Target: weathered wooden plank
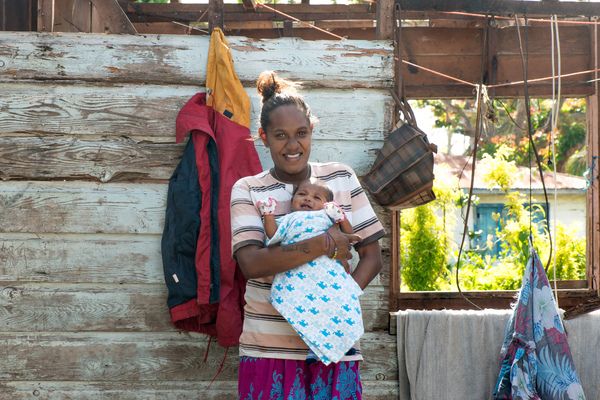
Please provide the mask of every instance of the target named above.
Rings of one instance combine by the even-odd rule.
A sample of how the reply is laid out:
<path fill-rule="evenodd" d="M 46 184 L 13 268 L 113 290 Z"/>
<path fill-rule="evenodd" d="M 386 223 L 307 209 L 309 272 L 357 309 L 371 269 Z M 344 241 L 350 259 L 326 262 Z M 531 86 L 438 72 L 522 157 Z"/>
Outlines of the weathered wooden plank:
<path fill-rule="evenodd" d="M 38 31 L 43 32 L 53 32 L 55 3 L 55 0 L 38 0 L 37 15 L 38 15 L 37 22 L 37 27 Z"/>
<path fill-rule="evenodd" d="M 81 233 L 116 233 L 157 234 L 162 233 L 166 200 L 167 185 L 163 184 L 96 184 L 88 182 L 0 182 L 0 232 Z"/>
<path fill-rule="evenodd" d="M 125 11 L 133 17 L 138 10 L 143 14 L 152 14 L 147 16 L 150 21 L 154 15 L 174 20 L 190 21 L 196 21 L 198 18 L 207 8 L 206 4 L 176 4 L 172 3 L 168 4 L 146 3 L 148 4 L 129 4 L 129 6 Z M 306 13 L 349 15 L 367 13 L 371 14 L 373 20 L 377 5 L 370 4 L 297 4 L 276 3 L 269 6 L 284 13 L 296 15 Z M 239 3 L 226 3 L 224 6 L 224 13 L 242 13 L 246 12 L 246 5 Z M 271 11 L 263 8 L 258 8 L 253 12 L 258 13 L 271 13 Z"/>
<path fill-rule="evenodd" d="M 415 309 L 432 309 L 436 310 L 445 309 L 453 309 L 457 310 L 466 309 L 475 309 L 471 305 L 464 300 L 460 293 L 456 292 L 403 292 L 398 295 L 398 306 L 400 310 Z M 515 297 L 515 291 L 473 291 L 463 293 L 467 298 L 479 307 L 483 309 L 487 308 L 496 309 L 510 309 Z M 561 308 L 568 309 L 590 299 L 597 297 L 596 291 L 587 290 L 558 290 L 559 303 Z"/>
<path fill-rule="evenodd" d="M 54 32 L 90 32 L 91 28 L 91 4 L 89 1 L 69 0 L 62 0 L 57 2 L 56 0 L 54 14 Z"/>
<path fill-rule="evenodd" d="M 423 56 L 480 55 L 481 53 L 481 41 L 483 37 L 483 28 L 443 28 L 421 27 L 403 27 L 402 33 L 403 41 L 403 58 L 418 55 Z M 588 26 L 572 26 L 560 25 L 561 54 L 565 56 L 589 54 L 590 39 Z M 528 41 L 528 55 L 551 55 L 551 43 L 549 39 L 549 27 L 527 27 Z M 513 25 L 512 27 L 498 29 L 498 56 L 520 55 L 518 35 L 516 29 Z M 524 27 L 521 27 L 521 34 L 524 35 Z"/>
<path fill-rule="evenodd" d="M 1 33 L 0 38 L 0 81 L 18 81 L 28 79 L 84 80 L 94 82 L 123 82 L 200 85 L 205 80 L 209 41 L 209 37 L 196 37 L 176 35 L 146 35 L 142 36 L 85 34 Z M 276 40 L 252 40 L 240 37 L 227 37 L 233 60 L 237 68 L 236 73 L 241 81 L 253 85 L 258 75 L 267 68 L 276 68 L 283 76 L 302 81 L 309 87 L 364 87 L 385 88 L 391 86 L 393 75 L 393 50 L 389 41 L 305 41 L 293 38 L 283 38 Z M 277 64 L 272 62 L 277 53 Z"/>
<path fill-rule="evenodd" d="M 238 366 L 238 350 L 235 346 L 226 351 L 215 343 L 211 344 L 206 363 L 204 359 L 209 339 L 203 335 L 182 332 L 137 334 L 139 333 L 46 333 L 38 332 L 33 334 L 13 333 L 0 333 L 0 352 L 4 361 L 0 365 L 0 380 L 5 381 L 89 381 L 106 382 L 135 381 L 141 383 L 167 381 L 211 381 L 216 375 L 225 357 L 223 368 L 216 378 L 216 382 L 237 380 Z M 361 347 L 366 359 L 361 365 L 361 376 L 364 381 L 384 380 L 395 381 L 398 375 L 398 367 L 396 353 L 396 338 L 384 332 L 365 333 L 361 341 Z"/>
<path fill-rule="evenodd" d="M 50 137 L 41 135 L 22 137 L 0 137 L 0 180 L 39 180 L 86 179 L 104 182 L 168 180 L 173 173 L 183 154 L 184 145 L 172 143 L 153 143 L 145 141 L 137 141 L 129 138 L 115 137 L 110 140 L 89 140 L 79 137 Z"/>
<path fill-rule="evenodd" d="M 130 284 L 163 283 L 162 260 L 160 255 L 161 235 L 93 235 L 28 233 L 22 234 L 0 233 L 0 281 L 8 282 L 71 283 L 85 282 L 90 283 L 109 283 Z M 388 285 L 388 272 L 385 267 L 379 277 L 368 287 L 370 291 L 373 286 Z M 388 248 L 387 241 L 383 238 L 381 247 Z M 387 250 L 384 250 L 384 265 L 387 265 Z M 381 304 L 373 304 L 371 308 L 385 307 Z M 387 300 L 379 294 L 381 301 Z"/>
<path fill-rule="evenodd" d="M 237 398 L 237 380 L 227 381 L 214 381 L 209 389 L 212 378 L 205 381 L 153 381 L 139 382 L 117 381 L 108 382 L 88 381 L 79 381 L 75 382 L 67 381 L 8 381 L 0 382 L 0 389 L 7 400 L 26 400 L 34 398 L 41 400 L 62 400 L 66 399 L 81 400 L 138 400 L 161 399 L 192 400 L 229 400 Z M 367 399 L 371 397 L 363 397 Z"/>
<path fill-rule="evenodd" d="M 135 34 L 137 33 L 131 22 L 117 1 L 118 0 L 90 0 L 93 5 L 97 9 L 98 13 L 104 22 L 109 34 L 110 33 L 117 34 L 121 33 L 126 34 Z"/>
<path fill-rule="evenodd" d="M 96 400 L 100 398 L 104 400 L 134 400 L 165 399 L 170 398 L 180 400 L 230 400 L 237 397 L 237 380 L 235 381 L 216 381 L 208 388 L 210 381 L 201 382 L 179 381 L 155 382 L 125 382 L 121 381 L 107 382 L 66 382 L 46 381 L 42 382 L 20 381 L 0 382 L 0 388 L 4 396 L 13 400 L 22 400 L 31 399 L 32 395 L 41 400 L 61 400 L 66 399 L 89 400 Z M 387 400 L 398 397 L 398 381 L 386 380 L 367 381 L 363 380 L 363 400 Z"/>
<path fill-rule="evenodd" d="M 52 234 L 14 234 L 0 233 L 0 282 L 20 282 L 77 283 L 81 282 L 92 283 L 114 283 L 125 284 L 164 283 L 160 250 L 161 235 L 92 235 Z"/>
<path fill-rule="evenodd" d="M 0 317 L 3 322 L 2 332 L 64 332 L 168 332 L 177 330 L 171 323 L 167 302 L 167 290 L 162 280 L 153 285 L 111 284 L 100 284 L 92 285 L 85 282 L 86 276 L 82 275 L 80 284 L 47 284 L 3 281 L 0 285 Z M 386 290 L 380 286 L 370 286 L 361 297 L 364 324 L 366 331 L 383 330 L 388 326 L 388 314 L 380 311 L 388 310 Z M 137 269 L 135 264 L 128 267 L 127 271 Z M 120 277 L 111 276 L 123 281 L 124 274 Z"/>
<path fill-rule="evenodd" d="M 152 139 L 157 137 L 174 137 L 176 117 L 182 106 L 195 94 L 204 91 L 192 86 L 127 85 L 110 87 L 85 85 L 32 84 L 0 83 L 0 90 L 3 94 L 3 105 L 0 109 L 0 133 L 16 133 L 82 135 L 109 137 L 124 136 Z M 391 97 L 387 90 L 347 90 L 309 89 L 300 91 L 321 123 L 315 125 L 315 138 L 326 139 L 382 140 L 385 132 L 390 130 Z M 257 137 L 259 114 L 261 109 L 261 101 L 254 87 L 248 87 L 246 91 L 251 101 L 251 130 Z M 48 137 L 43 141 L 48 144 Z"/>
<path fill-rule="evenodd" d="M 152 181 L 169 179 L 181 157 L 184 145 L 166 144 L 151 144 L 126 140 L 115 142 L 67 140 L 56 140 L 52 142 L 42 138 L 21 138 L 17 139 L 0 139 L 0 179 L 7 180 L 21 179 L 42 180 L 85 179 L 103 182 Z M 349 163 L 360 177 L 370 170 L 376 152 L 383 146 L 381 141 L 344 140 L 345 146 L 341 148 L 338 140 L 324 140 L 314 139 L 310 158 L 312 162 L 323 162 L 343 160 Z M 270 168 L 273 164 L 269 153 L 262 143 L 257 141 L 255 146 L 263 167 Z M 26 155 L 32 158 L 25 159 Z M 0 185 L 1 192 L 4 186 Z"/>
<path fill-rule="evenodd" d="M 498 15 L 525 14 L 529 16 L 534 15 L 556 15 L 579 16 L 583 15 L 588 16 L 595 16 L 600 14 L 600 7 L 594 3 L 534 1 L 521 1 L 517 3 L 513 1 L 501 0 L 471 1 L 473 0 L 457 0 L 443 3 L 433 0 L 400 0 L 400 4 L 403 9 L 414 11 L 460 11 L 474 13 L 484 14 L 488 13 Z"/>

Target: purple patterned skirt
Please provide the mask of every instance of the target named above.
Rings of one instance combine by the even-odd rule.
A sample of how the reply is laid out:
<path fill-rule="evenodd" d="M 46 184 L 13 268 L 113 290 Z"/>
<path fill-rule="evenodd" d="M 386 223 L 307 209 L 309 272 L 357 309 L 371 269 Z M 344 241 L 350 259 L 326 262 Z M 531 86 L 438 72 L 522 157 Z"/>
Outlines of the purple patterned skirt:
<path fill-rule="evenodd" d="M 309 365 L 303 360 L 291 360 L 247 357 L 240 357 L 238 391 L 240 400 L 362 400 L 362 389 L 357 361 L 333 363 L 326 366 L 320 361 Z"/>

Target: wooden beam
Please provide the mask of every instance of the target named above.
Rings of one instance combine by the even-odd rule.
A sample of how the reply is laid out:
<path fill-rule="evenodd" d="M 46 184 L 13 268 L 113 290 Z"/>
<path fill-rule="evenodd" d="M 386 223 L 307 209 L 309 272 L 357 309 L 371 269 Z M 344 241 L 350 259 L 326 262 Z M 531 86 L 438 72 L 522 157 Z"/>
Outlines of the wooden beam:
<path fill-rule="evenodd" d="M 398 294 L 399 310 L 416 309 L 450 309 L 459 310 L 472 308 L 458 292 L 405 292 Z M 481 308 L 500 309 L 510 309 L 515 299 L 515 291 L 471 291 L 473 292 L 462 292 L 467 298 Z M 561 308 L 567 310 L 589 300 L 596 298 L 596 293 L 589 290 L 558 290 L 559 303 Z"/>
<path fill-rule="evenodd" d="M 244 7 L 247 12 L 256 12 L 256 4 L 255 0 L 242 0 L 242 3 Z"/>
<path fill-rule="evenodd" d="M 104 21 L 109 33 L 117 34 L 121 33 L 126 34 L 137 34 L 137 32 L 129 19 L 119 4 L 117 0 L 90 0 L 95 8 L 96 8 L 99 14 Z"/>
<path fill-rule="evenodd" d="M 19 1 L 9 0 L 0 0 L 0 31 L 35 31 L 36 29 L 37 13 L 33 10 L 37 10 L 37 0 L 23 0 Z"/>
<path fill-rule="evenodd" d="M 548 16 L 552 15 L 569 16 L 575 17 L 580 16 L 595 16 L 600 15 L 600 3 L 569 2 L 525 1 L 501 0 L 451 0 L 442 2 L 438 0 L 394 0 L 401 5 L 402 10 L 413 11 L 440 12 L 464 12 L 484 14 L 488 13 L 496 15 L 502 15 L 515 14 L 531 16 L 536 15 L 543 15 Z"/>
<path fill-rule="evenodd" d="M 208 13 L 209 29 L 209 34 L 211 34 L 214 28 L 219 28 L 222 30 L 224 25 L 223 12 L 223 0 L 209 0 L 209 9 Z"/>
<path fill-rule="evenodd" d="M 54 9 L 55 5 L 54 0 L 38 0 L 38 15 L 37 26 L 39 32 L 53 32 L 54 18 Z"/>
<path fill-rule="evenodd" d="M 594 179 L 587 191 L 587 236 L 587 267 L 586 274 L 590 286 L 600 297 L 600 178 L 598 174 L 600 167 L 600 85 L 597 80 L 594 82 L 595 94 L 588 98 L 587 114 L 588 126 L 588 145 L 587 149 L 588 161 L 588 167 L 596 166 L 594 171 L 593 169 L 587 179 Z M 592 28 L 593 34 L 593 39 L 591 49 L 595 70 L 600 64 L 600 31 L 596 25 Z M 594 72 L 595 78 L 598 79 L 598 72 Z"/>
<path fill-rule="evenodd" d="M 0 31 L 4 31 L 7 30 L 6 27 L 6 16 L 5 18 L 6 13 L 6 9 L 7 3 L 6 5 L 6 0 L 0 0 Z"/>
<path fill-rule="evenodd" d="M 284 27 L 283 32 L 283 37 L 292 37 L 293 35 L 293 21 L 291 20 L 287 20 L 283 22 Z"/>
<path fill-rule="evenodd" d="M 317 5 L 295 4 L 270 4 L 269 6 L 284 13 L 305 21 L 324 20 L 337 20 L 342 19 L 347 20 L 366 19 L 375 20 L 375 8 L 370 5 Z M 171 4 L 149 3 L 136 3 L 134 7 L 131 3 L 126 10 L 127 14 L 133 22 L 149 22 L 171 20 L 181 22 L 195 22 L 206 11 L 206 4 Z M 262 8 L 256 8 L 254 12 L 248 12 L 243 4 L 239 3 L 233 4 L 223 4 L 223 15 L 224 21 L 265 20 L 282 20 L 286 18 L 279 14 Z"/>
<path fill-rule="evenodd" d="M 92 6 L 89 1 L 71 0 L 61 0 L 55 3 L 55 11 L 54 32 L 78 32 L 91 33 L 91 12 Z"/>
<path fill-rule="evenodd" d="M 388 40 L 393 38 L 394 24 L 394 0 L 377 0 L 377 7 L 376 18 L 377 22 L 376 31 L 376 36 L 378 40 Z"/>

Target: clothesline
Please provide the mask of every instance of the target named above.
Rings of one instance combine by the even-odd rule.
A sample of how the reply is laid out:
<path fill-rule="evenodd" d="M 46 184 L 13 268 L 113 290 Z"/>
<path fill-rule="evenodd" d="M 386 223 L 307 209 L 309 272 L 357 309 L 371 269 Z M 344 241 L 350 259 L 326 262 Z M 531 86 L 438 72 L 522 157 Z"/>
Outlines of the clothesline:
<path fill-rule="evenodd" d="M 465 84 L 473 87 L 477 87 L 478 85 L 434 70 L 424 67 L 406 60 L 401 61 L 406 64 L 433 74 L 453 80 L 457 82 Z M 561 74 L 560 76 L 531 79 L 528 80 L 527 83 L 538 82 L 549 80 L 559 77 L 570 77 L 585 74 L 592 73 L 600 71 L 600 69 L 592 69 L 594 70 L 589 70 L 565 74 Z M 518 82 L 513 82 L 491 85 L 486 85 L 486 88 L 493 88 L 516 85 L 525 83 L 525 81 L 516 81 Z M 394 59 L 398 60 L 397 58 Z"/>

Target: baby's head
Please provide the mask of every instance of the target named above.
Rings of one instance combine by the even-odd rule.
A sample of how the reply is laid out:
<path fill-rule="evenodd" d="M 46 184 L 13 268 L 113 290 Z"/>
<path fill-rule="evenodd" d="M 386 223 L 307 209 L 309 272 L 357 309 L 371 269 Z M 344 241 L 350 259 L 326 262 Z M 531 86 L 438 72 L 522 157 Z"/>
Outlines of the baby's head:
<path fill-rule="evenodd" d="M 301 182 L 297 187 L 292 198 L 292 211 L 314 211 L 323 209 L 325 203 L 333 201 L 333 192 L 325 182 L 316 178 L 312 177 Z"/>

